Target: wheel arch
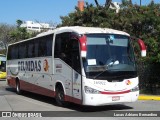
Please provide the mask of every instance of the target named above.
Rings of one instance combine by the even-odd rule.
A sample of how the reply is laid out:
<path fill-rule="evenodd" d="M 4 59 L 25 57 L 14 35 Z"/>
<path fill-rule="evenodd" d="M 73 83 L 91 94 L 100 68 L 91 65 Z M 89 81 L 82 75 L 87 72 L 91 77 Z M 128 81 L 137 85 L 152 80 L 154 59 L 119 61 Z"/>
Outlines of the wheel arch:
<path fill-rule="evenodd" d="M 63 88 L 64 93 L 66 96 L 65 86 L 64 85 L 61 81 L 57 81 L 55 84 L 54 90 L 56 93 L 56 88 L 59 86 Z"/>

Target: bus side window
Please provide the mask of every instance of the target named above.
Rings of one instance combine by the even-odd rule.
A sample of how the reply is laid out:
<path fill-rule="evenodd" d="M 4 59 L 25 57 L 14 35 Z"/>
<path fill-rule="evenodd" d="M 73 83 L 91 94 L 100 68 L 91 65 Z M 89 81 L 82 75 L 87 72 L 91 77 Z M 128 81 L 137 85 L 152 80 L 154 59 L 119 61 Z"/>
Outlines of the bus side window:
<path fill-rule="evenodd" d="M 71 33 L 67 32 L 69 33 L 63 33 L 56 35 L 55 43 L 55 47 L 54 54 L 55 58 L 59 58 L 61 59 L 70 66 L 76 71 L 80 73 L 81 72 L 80 65 L 79 48 L 79 44 L 77 39 L 70 39 Z"/>
<path fill-rule="evenodd" d="M 27 44 L 25 43 L 20 43 L 18 46 L 19 55 L 19 59 L 26 58 L 27 58 Z"/>
<path fill-rule="evenodd" d="M 34 41 L 30 42 L 29 41 L 28 50 L 28 57 L 31 58 L 35 56 L 35 51 L 34 47 L 35 49 L 34 42 Z"/>
<path fill-rule="evenodd" d="M 72 60 L 72 65 L 73 69 L 79 73 L 81 73 L 81 69 L 80 58 L 79 43 L 77 39 L 71 39 L 72 43 L 72 47 L 70 48 L 72 48 L 71 52 Z"/>
<path fill-rule="evenodd" d="M 8 49 L 8 54 L 7 59 L 10 60 L 14 59 L 18 59 L 18 47 L 17 47 L 13 45 L 11 45 Z"/>
<path fill-rule="evenodd" d="M 34 47 L 35 51 L 35 57 L 40 57 L 38 56 L 39 46 L 39 39 L 35 39 L 34 41 L 35 49 Z"/>
<path fill-rule="evenodd" d="M 46 37 L 46 51 L 47 51 L 46 55 L 48 56 L 52 56 L 52 46 L 53 38 L 53 34 Z"/>
<path fill-rule="evenodd" d="M 18 59 L 18 47 L 14 46 L 12 46 L 11 55 L 11 59 Z"/>
<path fill-rule="evenodd" d="M 60 55 L 61 41 L 61 39 L 59 35 L 56 35 L 55 42 L 55 44 L 54 49 L 55 47 L 54 52 L 54 58 L 60 58 L 59 54 Z"/>
<path fill-rule="evenodd" d="M 43 57 L 46 56 L 47 52 L 46 54 L 46 48 L 47 50 L 46 46 L 46 42 L 44 37 L 42 37 L 41 39 L 40 37 L 39 44 L 39 57 Z"/>
<path fill-rule="evenodd" d="M 66 62 L 68 64 L 67 60 L 68 62 L 68 52 L 67 54 L 68 48 L 68 44 L 70 37 L 70 33 L 68 32 L 59 34 L 56 35 L 55 44 L 55 48 L 54 52 L 55 50 L 54 54 L 55 58 L 59 58 Z"/>
<path fill-rule="evenodd" d="M 11 54 L 12 48 L 12 46 L 9 46 L 8 49 L 7 60 L 11 60 L 12 58 Z"/>

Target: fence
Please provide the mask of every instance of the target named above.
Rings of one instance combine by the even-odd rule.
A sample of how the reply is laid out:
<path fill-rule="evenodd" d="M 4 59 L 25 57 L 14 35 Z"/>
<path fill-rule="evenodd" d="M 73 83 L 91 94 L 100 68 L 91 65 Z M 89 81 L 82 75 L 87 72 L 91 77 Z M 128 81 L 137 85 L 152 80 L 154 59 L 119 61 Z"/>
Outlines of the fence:
<path fill-rule="evenodd" d="M 160 63 L 150 63 L 138 62 L 138 67 L 137 65 L 138 69 L 139 81 L 140 93 L 152 94 L 156 95 L 160 95 Z"/>

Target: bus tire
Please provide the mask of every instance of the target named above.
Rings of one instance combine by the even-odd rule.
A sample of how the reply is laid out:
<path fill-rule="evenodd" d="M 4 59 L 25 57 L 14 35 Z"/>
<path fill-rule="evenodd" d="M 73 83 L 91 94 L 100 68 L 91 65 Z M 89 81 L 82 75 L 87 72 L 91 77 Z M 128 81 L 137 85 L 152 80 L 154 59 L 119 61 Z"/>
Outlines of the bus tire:
<path fill-rule="evenodd" d="M 20 83 L 18 79 L 16 81 L 16 93 L 20 95 L 22 92 L 20 88 Z"/>
<path fill-rule="evenodd" d="M 61 85 L 58 85 L 56 88 L 56 92 L 55 99 L 58 106 L 65 106 L 65 101 L 64 100 L 65 96 L 63 88 Z"/>

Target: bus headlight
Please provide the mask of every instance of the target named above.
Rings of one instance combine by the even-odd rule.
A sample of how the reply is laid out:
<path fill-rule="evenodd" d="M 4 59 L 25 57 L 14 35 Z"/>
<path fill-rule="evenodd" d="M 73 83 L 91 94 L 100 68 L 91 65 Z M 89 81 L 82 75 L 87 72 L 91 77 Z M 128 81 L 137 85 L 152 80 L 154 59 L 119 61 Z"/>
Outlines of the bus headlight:
<path fill-rule="evenodd" d="M 137 86 L 131 89 L 131 92 L 139 91 L 139 86 L 137 84 Z"/>
<path fill-rule="evenodd" d="M 86 93 L 89 94 L 99 94 L 101 92 L 97 90 L 87 86 L 84 87 Z"/>

